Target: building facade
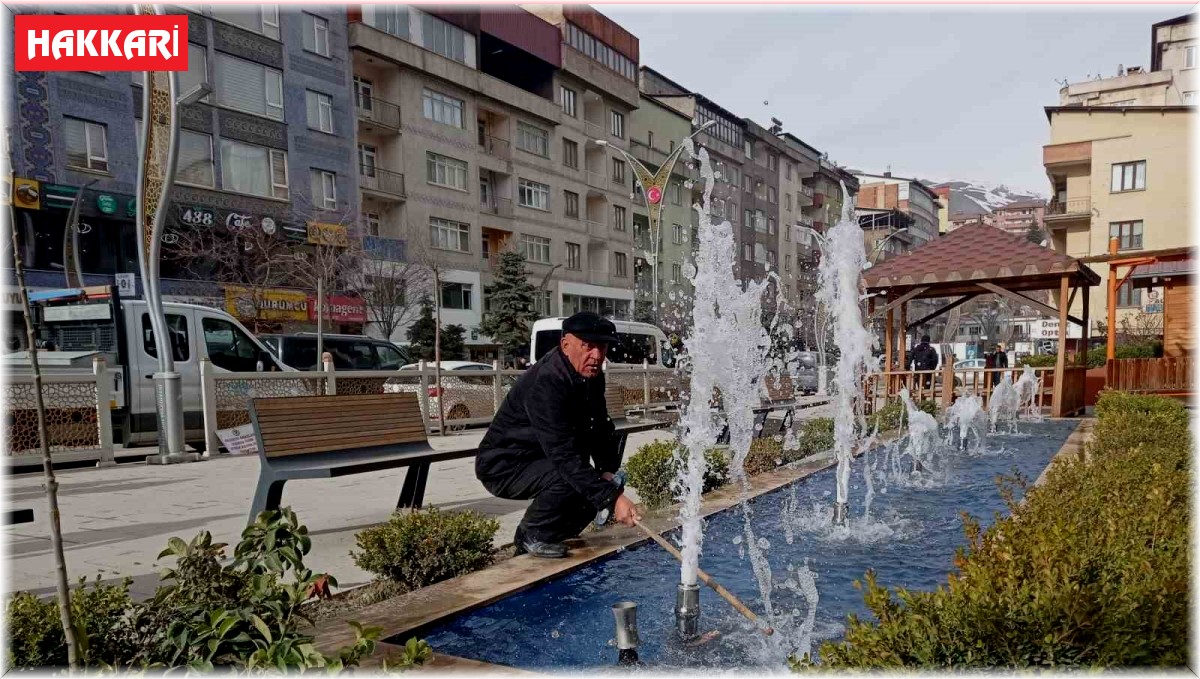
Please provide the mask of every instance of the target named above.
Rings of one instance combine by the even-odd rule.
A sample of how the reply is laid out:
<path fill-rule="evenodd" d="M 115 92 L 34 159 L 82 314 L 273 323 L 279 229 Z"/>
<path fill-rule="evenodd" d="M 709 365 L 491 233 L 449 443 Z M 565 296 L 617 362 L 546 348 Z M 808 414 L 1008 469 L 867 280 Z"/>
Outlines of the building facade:
<path fill-rule="evenodd" d="M 982 224 L 990 226 L 997 226 L 997 218 L 995 214 L 991 213 L 953 213 L 948 216 L 947 222 L 948 222 L 947 232 L 972 224 Z"/>
<path fill-rule="evenodd" d="M 1134 255 L 1138 252 L 1192 246 L 1190 220 L 1192 200 L 1189 155 L 1194 108 L 1185 106 L 1093 107 L 1067 107 L 1046 107 L 1051 142 L 1043 148 L 1043 163 L 1051 183 L 1052 198 L 1045 210 L 1044 226 L 1056 251 L 1079 258 L 1106 255 L 1111 237 L 1117 237 L 1121 254 Z M 1158 290 L 1141 291 L 1126 283 L 1118 292 L 1118 319 L 1140 313 L 1160 313 Z M 1091 295 L 1090 319 L 1106 319 L 1106 266 L 1096 264 L 1093 268 L 1103 280 Z M 1083 301 L 1076 298 L 1071 310 L 1078 315 Z"/>
<path fill-rule="evenodd" d="M 891 176 L 890 172 L 879 174 L 856 172 L 855 176 L 860 184 L 857 199 L 857 207 L 870 209 L 899 210 L 910 217 L 912 223 L 908 225 L 911 242 L 915 245 L 933 240 L 940 232 L 939 212 L 941 205 L 936 193 L 919 180 Z"/>
<path fill-rule="evenodd" d="M 1046 201 L 1038 199 L 1026 201 L 1016 201 L 994 210 L 994 226 L 1013 233 L 1024 234 L 1028 232 L 1031 227 L 1041 228 L 1044 221 Z"/>
<path fill-rule="evenodd" d="M 1200 63 L 1200 46 L 1197 41 L 1192 14 L 1188 14 L 1154 24 L 1151 29 L 1151 52 L 1149 68 L 1119 65 L 1116 76 L 1069 84 L 1060 90 L 1060 105 L 1095 106 L 1163 106 L 1195 104 L 1198 85 L 1195 70 Z"/>

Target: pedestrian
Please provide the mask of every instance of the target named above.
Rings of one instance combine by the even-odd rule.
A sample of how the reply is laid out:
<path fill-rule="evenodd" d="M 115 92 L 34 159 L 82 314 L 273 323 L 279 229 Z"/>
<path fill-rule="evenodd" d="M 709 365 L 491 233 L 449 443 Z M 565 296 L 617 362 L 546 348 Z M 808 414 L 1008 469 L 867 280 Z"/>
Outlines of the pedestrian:
<path fill-rule="evenodd" d="M 937 351 L 930 344 L 930 335 L 921 335 L 921 342 L 914 346 L 909 356 L 907 369 L 915 371 L 931 371 L 936 370 L 938 361 Z M 928 389 L 932 384 L 932 374 L 925 374 L 920 376 L 921 388 Z"/>
<path fill-rule="evenodd" d="M 503 499 L 532 500 L 513 536 L 516 554 L 528 553 L 538 557 L 559 558 L 567 555 L 565 540 L 576 536 L 598 515 L 608 510 L 616 521 L 632 526 L 640 517 L 632 501 L 625 495 L 617 473 L 621 462 L 614 440 L 615 428 L 607 414 L 603 366 L 609 347 L 617 341 L 615 324 L 593 312 L 580 312 L 563 321 L 561 342 L 519 377 L 505 398 L 481 442 L 476 460 L 476 476 L 490 493 Z"/>
<path fill-rule="evenodd" d="M 993 354 L 993 367 L 998 368 L 1009 368 L 1009 361 L 1007 355 L 1004 349 L 1003 343 L 997 345 Z M 998 385 L 1002 378 L 1003 372 L 992 373 L 992 386 Z"/>

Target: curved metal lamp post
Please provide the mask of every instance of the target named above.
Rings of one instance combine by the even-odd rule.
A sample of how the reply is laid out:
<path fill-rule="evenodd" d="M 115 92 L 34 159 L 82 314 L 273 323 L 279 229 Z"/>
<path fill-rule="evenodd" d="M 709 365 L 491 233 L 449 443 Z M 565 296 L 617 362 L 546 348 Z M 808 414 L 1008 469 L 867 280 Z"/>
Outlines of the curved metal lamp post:
<path fill-rule="evenodd" d="M 610 148 L 620 153 L 633 169 L 635 179 L 646 199 L 652 249 L 650 253 L 652 270 L 652 298 L 655 326 L 659 325 L 659 294 L 658 285 L 659 233 L 661 225 L 662 200 L 675 164 L 685 148 L 683 143 L 678 144 L 659 167 L 657 172 L 653 173 L 641 162 L 623 149 L 610 145 L 606 140 L 594 139 L 595 143 L 600 146 Z M 683 141 L 691 140 L 716 122 L 710 121 L 701 126 Z"/>

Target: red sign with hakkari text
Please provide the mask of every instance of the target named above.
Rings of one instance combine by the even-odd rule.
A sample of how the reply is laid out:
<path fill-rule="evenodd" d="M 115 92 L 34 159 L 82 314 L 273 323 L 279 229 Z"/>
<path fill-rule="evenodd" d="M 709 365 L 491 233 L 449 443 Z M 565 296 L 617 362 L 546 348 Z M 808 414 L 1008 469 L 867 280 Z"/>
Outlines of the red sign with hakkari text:
<path fill-rule="evenodd" d="M 16 71 L 185 71 L 188 67 L 187 35 L 187 15 L 15 15 L 14 20 L 14 63 Z"/>

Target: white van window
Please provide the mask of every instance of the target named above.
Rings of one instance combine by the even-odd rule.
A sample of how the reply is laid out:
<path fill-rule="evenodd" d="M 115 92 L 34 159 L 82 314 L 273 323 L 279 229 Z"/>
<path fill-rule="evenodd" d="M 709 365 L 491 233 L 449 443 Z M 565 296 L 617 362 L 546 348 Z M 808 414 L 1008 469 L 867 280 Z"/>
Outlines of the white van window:
<path fill-rule="evenodd" d="M 559 346 L 562 335 L 562 331 L 558 329 L 556 330 L 544 330 L 536 332 L 535 341 L 534 361 L 541 360 L 543 356 L 556 347 Z"/>
<path fill-rule="evenodd" d="M 633 364 L 640 364 L 647 360 L 651 365 L 657 364 L 657 356 L 655 350 L 656 338 L 651 335 L 617 332 L 618 343 L 609 348 L 607 359 L 610 363 Z"/>
<path fill-rule="evenodd" d="M 259 355 L 259 349 L 252 339 L 230 322 L 220 319 L 208 317 L 201 319 L 208 355 L 214 365 L 233 372 L 256 372 Z"/>
<path fill-rule="evenodd" d="M 174 361 L 185 362 L 189 360 L 190 351 L 187 321 L 186 317 L 176 314 L 165 314 L 172 350 L 172 357 Z M 152 326 L 148 314 L 142 314 L 142 330 L 144 351 L 150 356 L 157 359 L 157 351 Z"/>

